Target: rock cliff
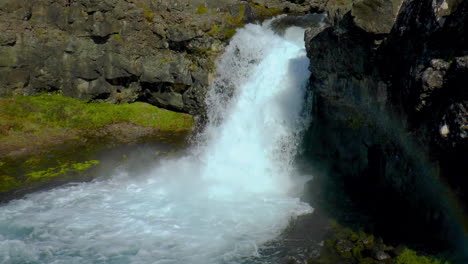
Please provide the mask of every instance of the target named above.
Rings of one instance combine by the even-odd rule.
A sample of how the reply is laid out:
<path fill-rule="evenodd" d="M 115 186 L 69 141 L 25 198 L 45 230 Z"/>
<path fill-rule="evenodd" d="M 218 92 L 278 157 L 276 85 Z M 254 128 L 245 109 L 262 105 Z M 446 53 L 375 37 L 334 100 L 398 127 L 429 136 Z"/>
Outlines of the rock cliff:
<path fill-rule="evenodd" d="M 153 0 L 60 0 L 48 1 L 7 0 L 0 3 L 0 96 L 19 94 L 29 95 L 45 92 L 60 92 L 67 96 L 87 100 L 102 100 L 113 103 L 143 101 L 172 110 L 200 114 L 204 108 L 204 95 L 214 73 L 215 60 L 237 28 L 248 22 L 259 21 L 281 13 L 303 13 L 311 9 L 307 1 L 251 1 L 225 0 L 221 1 Z"/>
<path fill-rule="evenodd" d="M 356 206 L 355 210 L 363 212 L 354 222 L 385 223 L 384 231 L 376 225 L 375 230 L 400 239 L 437 242 L 449 240 L 456 243 L 463 239 L 463 233 L 453 222 L 457 215 L 463 215 L 463 205 L 467 205 L 468 182 L 466 168 L 468 161 L 468 91 L 466 86 L 468 75 L 468 1 L 443 1 L 435 0 L 405 1 L 360 0 L 356 1 L 332 1 L 335 5 L 328 8 L 330 16 L 330 25 L 319 30 L 311 29 L 306 34 L 306 44 L 311 62 L 310 69 L 312 73 L 310 88 L 314 93 L 314 120 L 307 140 L 308 154 L 315 162 L 318 172 L 330 176 L 317 179 L 325 185 L 332 182 L 334 186 L 342 186 L 343 198 L 338 194 L 324 194 L 320 198 L 343 208 Z M 354 216 L 346 215 L 341 218 L 349 220 Z"/>

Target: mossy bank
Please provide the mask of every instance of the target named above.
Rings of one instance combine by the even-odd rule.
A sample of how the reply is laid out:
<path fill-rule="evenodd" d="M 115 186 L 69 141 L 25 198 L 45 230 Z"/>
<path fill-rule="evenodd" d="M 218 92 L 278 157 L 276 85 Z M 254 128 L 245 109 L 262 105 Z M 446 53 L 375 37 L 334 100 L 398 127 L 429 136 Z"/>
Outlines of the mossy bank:
<path fill-rule="evenodd" d="M 0 98 L 0 196 L 10 197 L 12 193 L 22 190 L 34 190 L 39 186 L 53 181 L 63 183 L 73 179 L 91 179 L 93 170 L 100 166 L 99 158 L 101 153 L 123 145 L 128 145 L 148 141 L 157 141 L 183 144 L 184 136 L 190 132 L 194 124 L 193 118 L 189 115 L 166 110 L 144 103 L 114 105 L 105 103 L 89 103 L 57 95 L 44 94 L 37 96 L 19 96 L 8 98 Z"/>

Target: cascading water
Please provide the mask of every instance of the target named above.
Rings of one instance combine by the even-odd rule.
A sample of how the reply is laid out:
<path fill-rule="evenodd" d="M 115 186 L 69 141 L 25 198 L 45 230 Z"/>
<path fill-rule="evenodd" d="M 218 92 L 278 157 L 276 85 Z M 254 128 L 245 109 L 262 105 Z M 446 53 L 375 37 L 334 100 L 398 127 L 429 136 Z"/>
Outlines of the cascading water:
<path fill-rule="evenodd" d="M 311 211 L 310 207 L 291 196 L 294 155 L 296 151 L 300 133 L 307 122 L 307 117 L 302 115 L 304 111 L 305 85 L 309 72 L 303 41 L 303 29 L 289 28 L 283 37 L 276 34 L 267 25 L 248 25 L 235 35 L 218 65 L 218 76 L 208 96 L 209 122 L 197 145 L 184 157 L 165 161 L 144 175 L 135 175 L 120 168 L 111 179 L 65 186 L 50 191 L 35 194 L 0 207 L 0 263 L 87 263 L 188 263 L 192 264 L 229 263 L 240 263 L 244 257 L 259 255 L 258 247 L 278 236 L 287 225 L 290 218 Z"/>

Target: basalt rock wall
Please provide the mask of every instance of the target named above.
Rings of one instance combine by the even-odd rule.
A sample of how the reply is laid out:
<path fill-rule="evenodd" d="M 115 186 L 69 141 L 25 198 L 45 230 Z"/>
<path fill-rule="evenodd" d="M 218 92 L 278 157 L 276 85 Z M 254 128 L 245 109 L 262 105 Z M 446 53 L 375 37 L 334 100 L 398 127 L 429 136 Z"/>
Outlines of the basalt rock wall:
<path fill-rule="evenodd" d="M 342 212 L 341 219 L 355 223 L 360 222 L 372 228 L 398 240 L 432 241 L 436 244 L 448 240 L 457 243 L 463 239 L 464 233 L 457 222 L 467 206 L 468 174 L 466 167 L 468 163 L 468 1 L 456 0 L 440 0 L 401 1 L 361 0 L 357 1 L 328 1 L 341 3 L 328 10 L 330 24 L 319 29 L 310 29 L 306 34 L 306 45 L 311 62 L 310 69 L 312 73 L 310 88 L 314 96 L 313 122 L 305 142 L 307 155 L 312 161 L 318 176 L 309 186 L 310 193 L 317 194 L 312 200 L 342 208 L 353 208 L 363 214 L 351 215 L 339 210 L 329 210 L 335 212 Z M 342 190 L 332 193 L 316 189 L 328 185 Z"/>
<path fill-rule="evenodd" d="M 20 0 L 6 0 L 0 2 L 0 96 L 20 94 L 30 95 L 46 92 L 60 92 L 67 96 L 85 100 L 101 100 L 113 103 L 145 101 L 158 106 L 178 111 L 200 114 L 204 112 L 204 96 L 214 74 L 216 58 L 220 55 L 237 28 L 249 22 L 261 21 L 281 13 L 306 13 L 315 5 L 319 10 L 322 4 L 305 1 L 251 1 L 225 0 L 220 1 L 184 0 L 40 0 L 36 1 Z"/>

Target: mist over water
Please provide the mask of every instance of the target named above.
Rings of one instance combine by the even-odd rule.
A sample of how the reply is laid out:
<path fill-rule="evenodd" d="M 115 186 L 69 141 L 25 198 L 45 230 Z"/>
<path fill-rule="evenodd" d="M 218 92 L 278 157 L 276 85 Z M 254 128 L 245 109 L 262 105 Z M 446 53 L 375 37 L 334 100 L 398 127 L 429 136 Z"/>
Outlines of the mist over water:
<path fill-rule="evenodd" d="M 49 191 L 35 194 L 0 207 L 0 263 L 149 263 L 180 264 L 240 263 L 243 258 L 257 255 L 262 244 L 277 237 L 288 224 L 291 217 L 310 212 L 312 208 L 298 200 L 295 193 L 293 158 L 297 150 L 300 135 L 308 121 L 305 85 L 309 75 L 302 28 L 289 28 L 283 36 L 277 35 L 266 25 L 248 25 L 235 35 L 218 64 L 218 74 L 207 98 L 209 122 L 195 145 L 185 156 L 164 161 L 142 175 L 136 175 L 122 167 L 108 173 L 113 175 L 110 179 L 66 186 Z"/>

